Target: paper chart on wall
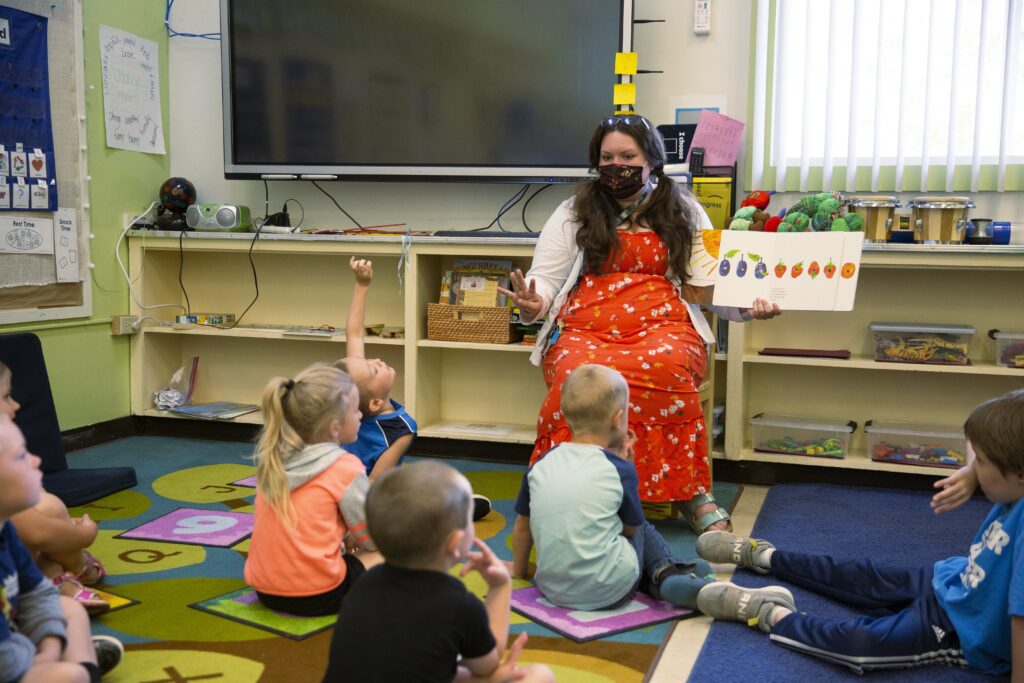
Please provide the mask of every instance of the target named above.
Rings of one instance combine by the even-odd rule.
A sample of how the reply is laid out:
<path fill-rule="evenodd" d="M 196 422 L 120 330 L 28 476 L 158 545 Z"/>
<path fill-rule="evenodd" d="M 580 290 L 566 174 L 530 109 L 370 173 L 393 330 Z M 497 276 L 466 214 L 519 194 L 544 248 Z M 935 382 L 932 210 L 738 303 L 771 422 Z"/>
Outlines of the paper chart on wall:
<path fill-rule="evenodd" d="M 61 208 L 54 215 L 53 230 L 54 252 L 57 282 L 77 282 L 81 281 L 78 247 L 77 217 L 75 209 Z"/>
<path fill-rule="evenodd" d="M 106 141 L 108 147 L 165 155 L 164 136 L 160 98 L 160 81 L 157 44 L 123 31 L 101 25 L 99 30 Z"/>
<path fill-rule="evenodd" d="M 749 307 L 758 296 L 778 305 L 785 310 L 849 311 L 853 309 L 860 268 L 863 232 L 769 233 L 728 230 L 722 231 L 713 301 L 714 305 Z"/>
<path fill-rule="evenodd" d="M 0 253 L 41 254 L 54 254 L 53 221 L 48 219 L 26 218 L 0 218 Z"/>

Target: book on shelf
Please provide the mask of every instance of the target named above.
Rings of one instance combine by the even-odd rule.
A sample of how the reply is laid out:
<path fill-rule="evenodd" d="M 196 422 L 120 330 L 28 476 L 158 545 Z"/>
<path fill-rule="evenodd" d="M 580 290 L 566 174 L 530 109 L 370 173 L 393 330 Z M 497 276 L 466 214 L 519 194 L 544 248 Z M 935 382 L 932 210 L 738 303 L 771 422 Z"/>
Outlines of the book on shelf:
<path fill-rule="evenodd" d="M 512 268 L 512 261 L 487 259 L 459 258 L 454 261 L 452 270 L 445 273 L 442 280 L 440 302 L 468 306 L 502 307 L 507 305 L 506 296 L 498 291 L 499 287 L 508 289 L 509 285 L 509 274 Z"/>
<path fill-rule="evenodd" d="M 170 412 L 190 417 L 213 420 L 229 420 L 261 409 L 257 404 L 247 404 L 232 402 L 213 402 L 201 404 L 185 405 L 169 408 Z"/>

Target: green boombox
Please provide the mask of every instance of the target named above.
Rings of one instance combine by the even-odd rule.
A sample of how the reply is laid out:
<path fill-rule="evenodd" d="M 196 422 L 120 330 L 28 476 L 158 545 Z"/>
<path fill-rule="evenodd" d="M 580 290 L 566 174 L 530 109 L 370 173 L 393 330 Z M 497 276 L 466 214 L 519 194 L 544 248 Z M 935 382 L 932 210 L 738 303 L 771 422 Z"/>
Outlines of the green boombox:
<path fill-rule="evenodd" d="M 252 224 L 249 208 L 241 205 L 215 204 L 192 204 L 187 207 L 185 218 L 188 227 L 198 231 L 215 231 L 246 232 L 250 231 Z"/>

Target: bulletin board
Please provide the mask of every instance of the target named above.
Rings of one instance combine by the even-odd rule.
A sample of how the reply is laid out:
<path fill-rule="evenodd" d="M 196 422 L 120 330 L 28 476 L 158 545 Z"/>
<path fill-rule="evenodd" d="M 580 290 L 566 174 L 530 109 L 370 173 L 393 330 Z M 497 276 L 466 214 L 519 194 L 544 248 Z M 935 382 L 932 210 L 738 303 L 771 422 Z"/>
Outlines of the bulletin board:
<path fill-rule="evenodd" d="M 81 0 L 0 0 L 0 141 L 7 154 L 6 179 L 0 179 L 0 191 L 6 183 L 12 196 L 19 177 L 36 192 L 26 208 L 22 202 L 5 208 L 0 198 L 0 324 L 92 316 L 88 244 L 89 229 L 85 183 L 86 170 L 84 108 L 84 73 Z M 13 163 L 25 163 L 24 175 L 18 175 Z M 45 198 L 39 187 L 46 185 Z"/>

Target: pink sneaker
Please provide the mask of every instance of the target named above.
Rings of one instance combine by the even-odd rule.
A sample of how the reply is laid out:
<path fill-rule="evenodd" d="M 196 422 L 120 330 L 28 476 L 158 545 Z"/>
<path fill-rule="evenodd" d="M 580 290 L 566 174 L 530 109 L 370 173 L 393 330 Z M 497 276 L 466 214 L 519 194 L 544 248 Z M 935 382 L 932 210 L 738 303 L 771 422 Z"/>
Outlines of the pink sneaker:
<path fill-rule="evenodd" d="M 65 572 L 53 579 L 53 583 L 57 586 L 61 594 L 72 598 L 84 607 L 90 616 L 95 616 L 103 614 L 110 610 L 110 604 L 96 593 L 84 587 L 80 581 L 71 572 Z"/>

